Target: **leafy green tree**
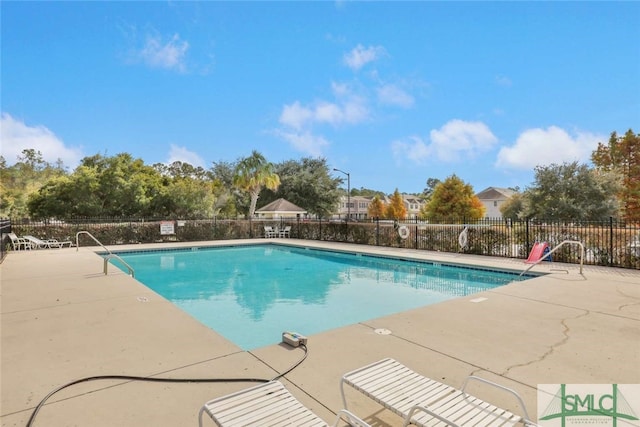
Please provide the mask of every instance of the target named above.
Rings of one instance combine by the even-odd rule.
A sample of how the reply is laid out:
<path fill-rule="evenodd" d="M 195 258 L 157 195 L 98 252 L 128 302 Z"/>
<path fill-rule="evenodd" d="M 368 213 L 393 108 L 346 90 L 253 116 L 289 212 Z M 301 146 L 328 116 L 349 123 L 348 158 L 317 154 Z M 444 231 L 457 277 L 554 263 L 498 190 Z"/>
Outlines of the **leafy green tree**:
<path fill-rule="evenodd" d="M 472 185 L 467 184 L 454 174 L 446 179 L 442 182 L 436 185 L 430 200 L 422 209 L 422 216 L 429 219 L 438 220 L 459 218 L 472 219 L 479 219 L 484 217 L 485 209 L 481 201 L 475 196 Z"/>
<path fill-rule="evenodd" d="M 264 156 L 254 149 L 250 156 L 240 160 L 237 165 L 233 181 L 235 187 L 249 194 L 250 198 L 250 204 L 248 214 L 249 218 L 254 216 L 258 198 L 262 189 L 267 188 L 275 191 L 280 186 L 280 178 L 274 170 L 274 165 L 266 160 Z"/>
<path fill-rule="evenodd" d="M 206 180 L 210 178 L 209 173 L 201 167 L 195 167 L 188 163 L 180 161 L 175 161 L 170 164 L 157 163 L 152 166 L 154 169 L 162 175 L 172 178 L 191 178 L 201 180 Z"/>
<path fill-rule="evenodd" d="M 214 183 L 210 181 L 186 177 L 172 179 L 164 189 L 163 194 L 163 203 L 160 204 L 160 208 L 155 214 L 157 215 L 165 213 L 161 216 L 179 218 L 210 218 L 215 214 L 216 202 L 216 197 L 214 193 Z"/>
<path fill-rule="evenodd" d="M 29 212 L 36 217 L 100 216 L 131 216 L 135 215 L 148 216 L 150 212 L 151 200 L 157 195 L 160 188 L 160 176 L 151 166 L 145 166 L 142 160 L 132 158 L 130 154 L 122 153 L 112 157 L 106 157 L 99 155 L 84 158 L 74 172 L 66 179 L 51 180 L 29 199 Z"/>
<path fill-rule="evenodd" d="M 386 206 L 385 217 L 389 219 L 400 220 L 405 219 L 407 215 L 407 211 L 404 202 L 404 200 L 397 187 L 394 192 L 390 198 L 389 204 Z"/>
<path fill-rule="evenodd" d="M 332 177 L 325 158 L 304 158 L 300 160 L 288 160 L 276 165 L 275 170 L 281 181 L 280 185 L 276 191 L 264 190 L 260 195 L 264 205 L 278 198 L 283 198 L 305 209 L 312 215 L 322 218 L 330 216 L 334 211 L 340 196 L 339 184 L 341 180 Z"/>
<path fill-rule="evenodd" d="M 384 203 L 378 195 L 375 195 L 370 203 L 368 207 L 367 214 L 369 218 L 385 218 L 386 207 Z"/>
<path fill-rule="evenodd" d="M 516 193 L 508 200 L 503 203 L 500 207 L 500 211 L 503 217 L 504 218 L 508 218 L 513 220 L 518 219 L 522 219 L 522 214 L 526 209 L 526 199 L 521 193 Z"/>
<path fill-rule="evenodd" d="M 84 158 L 72 174 L 51 179 L 29 198 L 28 204 L 31 215 L 37 218 L 57 218 L 106 216 L 127 217 L 131 216 L 181 218 L 209 217 L 215 213 L 216 205 L 216 196 L 220 191 L 219 183 L 211 179 L 206 171 L 182 162 L 175 162 L 170 165 L 156 164 L 148 167 L 141 159 L 134 159 L 130 154 L 122 153 L 112 157 L 97 155 Z"/>
<path fill-rule="evenodd" d="M 50 179 L 67 174 L 60 159 L 54 164 L 44 161 L 41 152 L 33 149 L 25 149 L 21 154 L 14 165 L 8 166 L 4 158 L 0 156 L 0 216 L 9 217 L 25 217 L 29 215 L 27 203 L 30 195 L 38 191 L 40 187 Z"/>
<path fill-rule="evenodd" d="M 425 200 L 429 200 L 434 191 L 438 184 L 442 183 L 439 179 L 435 178 L 428 178 L 426 182 L 426 187 L 423 191 L 421 195 Z"/>
<path fill-rule="evenodd" d="M 214 192 L 216 199 L 214 206 L 214 215 L 221 215 L 225 217 L 235 217 L 239 211 L 247 211 L 249 207 L 249 203 L 243 203 L 242 194 L 234 186 L 233 182 L 237 164 L 223 161 L 214 162 L 212 168 L 208 171 L 208 175 L 212 178 L 214 186 Z"/>
<path fill-rule="evenodd" d="M 622 210 L 622 214 L 627 221 L 636 222 L 640 222 L 640 134 L 636 134 L 630 129 L 620 138 L 615 131 L 611 135 L 608 144 L 599 143 L 597 148 L 592 154 L 592 161 L 598 171 L 613 173 L 618 174 L 621 178 L 621 185 L 619 195 L 619 199 Z"/>
<path fill-rule="evenodd" d="M 152 201 L 150 211 L 156 216 L 183 218 L 197 218 L 210 217 L 218 213 L 218 196 L 222 193 L 218 184 L 209 172 L 200 167 L 195 167 L 186 162 L 177 161 L 168 165 L 155 163 L 152 167 L 162 175 L 162 184 Z"/>
<path fill-rule="evenodd" d="M 619 185 L 615 177 L 609 174 L 600 174 L 586 165 L 575 162 L 544 166 L 535 167 L 535 183 L 523 193 L 527 200 L 524 216 L 544 219 L 563 220 L 600 220 L 616 215 L 618 207 L 616 195 L 619 190 Z"/>
<path fill-rule="evenodd" d="M 386 196 L 384 192 L 365 188 L 361 187 L 360 189 L 351 189 L 351 196 L 373 197 L 378 196 L 379 198 L 383 198 Z"/>

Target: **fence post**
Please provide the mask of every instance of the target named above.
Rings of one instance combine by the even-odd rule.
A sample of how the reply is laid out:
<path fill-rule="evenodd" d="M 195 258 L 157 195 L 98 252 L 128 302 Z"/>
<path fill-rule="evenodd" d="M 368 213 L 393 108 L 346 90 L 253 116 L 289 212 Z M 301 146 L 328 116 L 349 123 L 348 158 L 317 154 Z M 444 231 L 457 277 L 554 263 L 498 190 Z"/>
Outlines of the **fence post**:
<path fill-rule="evenodd" d="M 349 218 L 348 215 L 345 221 L 345 232 L 344 241 L 347 242 L 349 241 Z"/>
<path fill-rule="evenodd" d="M 9 218 L 4 218 L 0 220 L 0 261 L 4 258 L 6 250 L 5 243 L 5 235 L 6 235 L 12 232 L 12 224 Z"/>
<path fill-rule="evenodd" d="M 379 232 L 380 230 L 379 217 L 376 217 L 376 246 L 379 246 Z"/>
<path fill-rule="evenodd" d="M 609 243 L 609 266 L 613 266 L 613 217 L 609 216 L 609 238 L 610 236 Z"/>
<path fill-rule="evenodd" d="M 525 256 L 529 253 L 530 249 L 530 244 L 529 227 L 529 223 L 530 219 L 526 217 L 525 222 L 525 246 L 526 244 L 525 251 Z"/>

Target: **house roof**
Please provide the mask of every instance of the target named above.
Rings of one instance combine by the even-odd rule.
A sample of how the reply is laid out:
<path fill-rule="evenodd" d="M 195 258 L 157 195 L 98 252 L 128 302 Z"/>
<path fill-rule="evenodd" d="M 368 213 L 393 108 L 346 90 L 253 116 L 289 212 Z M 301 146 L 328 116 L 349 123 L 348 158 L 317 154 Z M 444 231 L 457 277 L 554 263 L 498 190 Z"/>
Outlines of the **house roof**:
<path fill-rule="evenodd" d="M 306 213 L 307 211 L 284 199 L 280 198 L 256 210 L 256 212 L 262 212 L 260 213 L 271 212 L 285 212 L 302 213 Z"/>
<path fill-rule="evenodd" d="M 489 187 L 475 195 L 481 200 L 485 200 L 506 199 L 511 198 L 516 192 L 510 189 L 506 188 L 493 187 Z"/>

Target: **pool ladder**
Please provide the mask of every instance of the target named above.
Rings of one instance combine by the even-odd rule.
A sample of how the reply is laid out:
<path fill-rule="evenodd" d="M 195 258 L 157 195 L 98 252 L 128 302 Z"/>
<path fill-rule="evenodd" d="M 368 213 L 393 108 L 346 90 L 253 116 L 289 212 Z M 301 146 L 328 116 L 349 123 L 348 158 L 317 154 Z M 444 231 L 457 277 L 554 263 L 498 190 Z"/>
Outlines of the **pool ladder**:
<path fill-rule="evenodd" d="M 135 277 L 134 269 L 119 256 L 113 253 L 106 247 L 96 238 L 92 234 L 87 231 L 81 231 L 76 234 L 76 244 L 77 252 L 79 249 L 79 235 L 85 234 L 95 241 L 99 245 L 107 252 L 107 255 L 103 257 L 104 260 L 103 271 L 106 276 L 108 272 L 108 265 L 110 260 L 114 258 L 121 262 L 128 270 L 130 276 Z"/>
<path fill-rule="evenodd" d="M 518 276 L 521 276 L 527 272 L 535 266 L 544 260 L 548 258 L 557 250 L 561 247 L 566 244 L 575 244 L 579 245 L 581 249 L 580 260 L 580 268 L 579 273 L 582 274 L 583 272 L 583 264 L 584 260 L 585 252 L 584 246 L 582 242 L 573 240 L 565 240 L 560 243 L 554 248 L 548 252 L 543 255 L 540 259 L 533 263 Z"/>

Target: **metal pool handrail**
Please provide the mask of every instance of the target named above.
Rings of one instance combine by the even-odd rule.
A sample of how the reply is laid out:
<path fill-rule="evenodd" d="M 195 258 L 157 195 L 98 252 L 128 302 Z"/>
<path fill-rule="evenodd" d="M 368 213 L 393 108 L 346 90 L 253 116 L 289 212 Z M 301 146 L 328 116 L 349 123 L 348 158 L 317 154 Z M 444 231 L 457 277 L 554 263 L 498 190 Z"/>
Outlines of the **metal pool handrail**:
<path fill-rule="evenodd" d="M 558 249 L 565 244 L 575 244 L 579 245 L 581 249 L 580 262 L 580 268 L 579 273 L 582 274 L 583 272 L 583 266 L 585 251 L 583 243 L 579 241 L 569 240 L 564 240 L 538 260 L 532 264 L 522 272 L 519 276 L 521 276 L 524 274 L 536 265 L 552 255 Z"/>
<path fill-rule="evenodd" d="M 76 233 L 76 244 L 77 252 L 79 249 L 79 235 L 84 234 L 88 235 L 90 237 L 104 249 L 108 253 L 104 258 L 104 262 L 103 271 L 105 275 L 107 275 L 108 269 L 109 260 L 115 258 L 127 267 L 130 276 L 135 278 L 135 273 L 133 268 L 120 257 L 116 254 L 113 253 L 106 247 L 96 238 L 92 234 L 87 231 L 81 231 Z"/>

